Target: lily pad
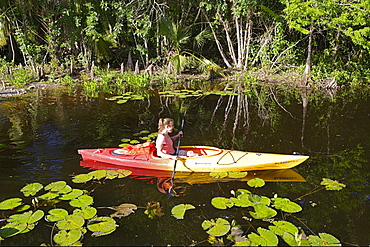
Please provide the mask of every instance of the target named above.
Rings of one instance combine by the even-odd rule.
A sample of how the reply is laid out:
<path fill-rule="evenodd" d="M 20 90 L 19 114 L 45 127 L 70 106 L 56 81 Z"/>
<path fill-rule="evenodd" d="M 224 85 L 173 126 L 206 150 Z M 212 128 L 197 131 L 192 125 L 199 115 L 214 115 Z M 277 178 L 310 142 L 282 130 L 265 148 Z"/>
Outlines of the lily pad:
<path fill-rule="evenodd" d="M 107 173 L 106 170 L 97 170 L 89 172 L 90 175 L 93 176 L 93 179 L 99 180 L 105 177 Z"/>
<path fill-rule="evenodd" d="M 219 209 L 225 209 L 229 207 L 230 208 L 234 206 L 234 204 L 229 198 L 221 197 L 214 197 L 213 199 L 212 197 L 211 203 L 213 206 Z"/>
<path fill-rule="evenodd" d="M 248 172 L 229 172 L 228 175 L 228 177 L 233 178 L 243 178 L 247 176 Z"/>
<path fill-rule="evenodd" d="M 43 189 L 48 190 L 50 190 L 52 192 L 57 192 L 64 188 L 67 184 L 65 181 L 56 181 L 51 183 L 44 187 L 46 188 Z"/>
<path fill-rule="evenodd" d="M 0 203 L 0 210 L 7 210 L 12 209 L 22 204 L 22 199 L 20 198 L 11 198 L 6 200 L 5 200 Z"/>
<path fill-rule="evenodd" d="M 263 204 L 267 206 L 269 206 L 271 202 L 271 201 L 268 197 L 264 196 L 261 196 L 253 194 L 249 194 L 249 200 L 254 203 L 259 204 Z"/>
<path fill-rule="evenodd" d="M 85 222 L 85 220 L 82 216 L 78 215 L 68 215 L 62 220 L 57 222 L 56 226 L 61 230 L 68 230 L 77 229 L 83 226 Z"/>
<path fill-rule="evenodd" d="M 45 216 L 46 221 L 51 222 L 59 221 L 65 219 L 68 215 L 68 211 L 64 209 L 59 208 L 55 208 L 48 211 L 48 215 Z"/>
<path fill-rule="evenodd" d="M 33 196 L 43 188 L 43 185 L 39 183 L 35 182 L 37 183 L 32 183 L 25 186 L 20 190 L 24 195 L 25 197 L 32 196 Z"/>
<path fill-rule="evenodd" d="M 93 198 L 90 196 L 86 195 L 82 195 L 78 197 L 72 200 L 71 200 L 69 204 L 74 207 L 85 207 L 90 205 L 93 204 Z"/>
<path fill-rule="evenodd" d="M 60 195 L 57 193 L 52 192 L 48 192 L 46 193 L 37 197 L 40 199 L 47 200 L 51 200 L 56 198 Z"/>
<path fill-rule="evenodd" d="M 90 219 L 96 216 L 97 212 L 97 209 L 93 207 L 89 206 L 85 207 L 84 207 L 80 209 L 75 209 L 73 212 L 74 215 L 79 215 L 83 217 L 85 219 Z"/>
<path fill-rule="evenodd" d="M 94 232 L 93 235 L 94 236 L 101 236 L 109 234 L 115 230 L 117 226 L 115 220 L 109 217 L 98 217 L 93 219 L 88 222 L 87 227 L 90 231 Z"/>
<path fill-rule="evenodd" d="M 73 189 L 70 193 L 63 195 L 62 195 L 57 199 L 66 200 L 71 200 L 76 198 L 82 195 L 83 193 L 83 191 L 79 189 Z"/>
<path fill-rule="evenodd" d="M 93 179 L 93 176 L 90 174 L 80 174 L 75 176 L 74 177 L 72 180 L 74 183 L 85 183 Z"/>
<path fill-rule="evenodd" d="M 26 223 L 12 222 L 7 224 L 2 227 L 1 226 L 0 233 L 0 237 L 5 238 L 11 237 L 18 234 L 23 232 L 27 229 L 27 225 Z"/>
<path fill-rule="evenodd" d="M 253 188 L 262 187 L 265 185 L 265 181 L 262 179 L 258 178 L 254 178 L 250 180 L 246 183 L 251 187 L 255 187 Z"/>
<path fill-rule="evenodd" d="M 195 207 L 193 205 L 189 204 L 181 204 L 174 206 L 171 211 L 172 215 L 177 219 L 184 219 L 185 212 L 190 209 L 195 209 Z"/>
<path fill-rule="evenodd" d="M 68 185 L 67 184 L 64 188 L 58 191 L 59 194 L 66 194 L 71 192 L 72 191 L 72 187 Z"/>
<path fill-rule="evenodd" d="M 291 201 L 287 198 L 273 198 L 272 200 L 274 204 L 273 205 L 276 209 L 280 209 L 285 212 L 292 213 L 294 213 L 302 211 L 302 209 L 300 205 L 296 203 Z"/>
<path fill-rule="evenodd" d="M 82 236 L 82 232 L 78 229 L 74 229 L 69 231 L 63 230 L 59 231 L 53 238 L 54 242 L 61 246 L 73 246 L 76 242 L 80 240 Z"/>
<path fill-rule="evenodd" d="M 277 246 L 278 244 L 278 238 L 272 231 L 259 227 L 257 229 L 258 234 L 254 233 L 248 234 L 248 238 L 252 243 L 252 245 L 261 246 Z"/>
<path fill-rule="evenodd" d="M 222 236 L 228 233 L 230 229 L 230 223 L 226 220 L 221 218 L 217 218 L 216 221 L 214 219 L 208 220 L 203 221 L 202 226 L 202 227 L 205 231 L 206 229 L 208 234 L 216 237 L 221 236 Z"/>
<path fill-rule="evenodd" d="M 230 198 L 230 199 L 234 204 L 236 206 L 243 207 L 247 207 L 252 206 L 255 204 L 249 200 L 249 194 L 240 194 L 236 197 L 238 198 Z"/>
<path fill-rule="evenodd" d="M 325 178 L 323 178 L 321 184 L 325 186 L 326 190 L 336 190 L 338 191 L 346 187 L 346 185 L 338 182 L 338 181 Z"/>
<path fill-rule="evenodd" d="M 277 213 L 274 209 L 270 208 L 267 206 L 263 204 L 255 204 L 254 207 L 255 212 L 250 212 L 250 214 L 253 218 L 258 219 L 270 218 L 276 216 L 277 214 Z"/>
<path fill-rule="evenodd" d="M 269 229 L 275 233 L 276 234 L 282 236 L 285 234 L 283 233 L 289 233 L 293 235 L 298 234 L 298 228 L 293 224 L 287 221 L 273 221 L 275 222 L 271 222 L 275 225 L 273 226 L 269 226 Z"/>
<path fill-rule="evenodd" d="M 309 235 L 308 238 L 309 243 L 313 246 L 341 246 L 341 244 L 339 240 L 332 235 L 331 234 L 323 233 L 319 233 L 319 236 Z"/>
<path fill-rule="evenodd" d="M 10 216 L 8 220 L 8 222 L 16 222 L 30 224 L 34 223 L 38 221 L 44 216 L 44 212 L 42 210 L 38 210 L 34 212 L 30 211 L 28 211 L 24 213 L 20 214 L 15 214 Z"/>

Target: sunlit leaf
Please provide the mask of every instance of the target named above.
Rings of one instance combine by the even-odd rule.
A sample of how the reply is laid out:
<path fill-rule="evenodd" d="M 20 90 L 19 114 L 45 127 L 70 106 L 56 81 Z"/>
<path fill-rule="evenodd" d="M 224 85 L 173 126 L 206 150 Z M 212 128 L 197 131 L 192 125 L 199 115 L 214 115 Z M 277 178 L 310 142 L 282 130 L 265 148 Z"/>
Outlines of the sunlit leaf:
<path fill-rule="evenodd" d="M 98 217 L 93 219 L 88 222 L 87 227 L 90 231 L 94 232 L 93 236 L 101 236 L 109 234 L 115 230 L 117 226 L 115 220 L 109 217 Z"/>
<path fill-rule="evenodd" d="M 285 232 L 281 235 L 283 239 L 289 246 L 306 246 L 304 245 L 300 245 L 299 241 L 295 236 L 290 233 L 286 232 Z"/>
<path fill-rule="evenodd" d="M 44 216 L 44 212 L 42 210 L 38 210 L 34 212 L 30 211 L 25 212 L 21 214 L 14 214 L 9 217 L 8 222 L 16 222 L 30 224 L 34 223 L 38 221 Z"/>
<path fill-rule="evenodd" d="M 203 229 L 208 231 L 207 232 L 208 234 L 214 236 L 222 236 L 228 233 L 230 229 L 230 223 L 226 220 L 221 218 L 217 218 L 216 221 L 214 219 L 208 220 L 203 221 L 202 226 Z"/>
<path fill-rule="evenodd" d="M 120 142 L 127 143 L 131 141 L 131 139 L 125 138 L 124 138 L 120 140 L 122 141 Z"/>
<path fill-rule="evenodd" d="M 236 171 L 238 172 L 230 172 L 228 173 L 228 177 L 233 178 L 243 178 L 247 176 L 248 172 L 240 172 Z"/>
<path fill-rule="evenodd" d="M 93 179 L 93 176 L 90 174 L 81 174 L 74 176 L 74 178 L 72 180 L 72 182 L 77 183 L 85 183 Z"/>
<path fill-rule="evenodd" d="M 29 205 L 21 205 L 15 208 L 16 213 L 17 212 L 20 212 L 28 210 L 31 206 Z"/>
<path fill-rule="evenodd" d="M 255 187 L 253 188 L 262 187 L 265 185 L 265 181 L 262 179 L 258 178 L 254 178 L 250 180 L 246 183 L 251 187 Z"/>
<path fill-rule="evenodd" d="M 298 234 L 298 228 L 293 224 L 287 221 L 273 221 L 275 222 L 271 222 L 275 225 L 273 226 L 269 226 L 269 229 L 274 232 L 274 233 L 278 235 L 283 236 L 284 233 L 290 233 L 294 236 L 296 234 Z"/>
<path fill-rule="evenodd" d="M 93 176 L 94 179 L 99 180 L 105 177 L 107 173 L 106 170 L 97 170 L 89 172 L 90 175 Z"/>
<path fill-rule="evenodd" d="M 43 185 L 39 183 L 35 182 L 37 183 L 32 183 L 25 186 L 20 190 L 24 195 L 24 196 L 28 197 L 29 196 L 33 196 L 43 188 Z"/>
<path fill-rule="evenodd" d="M 46 188 L 43 189 L 48 190 L 50 190 L 52 192 L 57 192 L 64 188 L 67 184 L 65 181 L 56 181 L 51 183 L 44 187 Z"/>
<path fill-rule="evenodd" d="M 57 199 L 66 200 L 70 200 L 80 196 L 83 194 L 83 191 L 79 189 L 74 189 L 69 193 L 61 196 Z"/>
<path fill-rule="evenodd" d="M 54 242 L 61 246 L 73 246 L 76 242 L 80 240 L 82 236 L 82 234 L 81 230 L 77 229 L 74 229 L 69 231 L 63 230 L 60 231 L 56 234 L 55 234 L 53 238 Z"/>
<path fill-rule="evenodd" d="M 115 171 L 117 174 L 118 178 L 124 178 L 130 175 L 131 173 L 132 175 L 132 171 L 127 170 L 123 170 L 124 169 L 120 170 L 115 170 Z"/>
<path fill-rule="evenodd" d="M 273 198 L 272 200 L 274 204 L 272 205 L 277 209 L 279 209 L 285 212 L 292 213 L 300 212 L 302 210 L 301 206 L 296 203 L 291 201 L 287 198 Z"/>
<path fill-rule="evenodd" d="M 57 222 L 56 225 L 60 230 L 70 230 L 79 228 L 83 226 L 85 222 L 85 220 L 82 216 L 78 215 L 69 215 L 64 218 L 64 219 Z"/>
<path fill-rule="evenodd" d="M 147 130 L 143 130 L 139 132 L 141 133 L 139 134 L 149 134 L 151 132 Z"/>
<path fill-rule="evenodd" d="M 258 234 L 254 233 L 248 234 L 248 238 L 252 243 L 252 245 L 271 246 L 277 246 L 278 244 L 278 238 L 272 231 L 259 227 L 257 229 Z"/>
<path fill-rule="evenodd" d="M 131 144 L 133 145 L 141 143 L 137 140 L 131 140 L 130 143 Z"/>
<path fill-rule="evenodd" d="M 225 209 L 229 207 L 229 208 L 233 206 L 234 206 L 234 204 L 230 199 L 222 197 L 214 197 L 213 199 L 212 197 L 211 203 L 213 206 L 219 209 Z"/>
<path fill-rule="evenodd" d="M 20 198 L 12 198 L 5 200 L 1 202 L 0 203 L 0 210 L 7 210 L 12 209 L 22 204 L 22 199 Z"/>
<path fill-rule="evenodd" d="M 325 178 L 323 178 L 321 184 L 325 186 L 326 190 L 338 190 L 338 191 L 346 187 L 346 185 L 338 182 L 338 181 Z"/>
<path fill-rule="evenodd" d="M 249 196 L 249 200 L 252 202 L 259 204 L 263 204 L 267 206 L 270 205 L 271 201 L 268 197 L 256 195 L 254 194 L 250 194 Z"/>
<path fill-rule="evenodd" d="M 65 187 L 57 192 L 60 194 L 66 194 L 71 192 L 72 190 L 71 186 L 67 185 Z"/>
<path fill-rule="evenodd" d="M 236 206 L 243 207 L 247 207 L 252 206 L 255 204 L 249 200 L 249 194 L 240 194 L 236 197 L 238 198 L 230 198 L 230 199 L 234 204 Z"/>
<path fill-rule="evenodd" d="M 27 225 L 26 223 L 12 222 L 7 224 L 2 227 L 1 226 L 0 232 L 0 236 L 4 238 L 12 237 L 13 236 L 23 232 L 27 229 Z"/>
<path fill-rule="evenodd" d="M 189 204 L 181 204 L 174 206 L 171 211 L 172 215 L 177 219 L 184 219 L 185 212 L 190 209 L 195 209 L 195 207 L 193 205 Z"/>
<path fill-rule="evenodd" d="M 309 243 L 313 246 L 341 246 L 341 244 L 339 240 L 337 238 L 330 234 L 326 233 L 319 233 L 319 236 L 309 235 L 308 238 Z"/>
<path fill-rule="evenodd" d="M 51 222 L 59 221 L 65 219 L 68 215 L 68 211 L 64 209 L 59 208 L 55 208 L 48 211 L 48 215 L 45 216 L 46 221 Z"/>
<path fill-rule="evenodd" d="M 60 195 L 57 193 L 52 192 L 48 192 L 46 193 L 37 197 L 40 199 L 47 200 L 51 200 L 56 198 Z"/>
<path fill-rule="evenodd" d="M 124 99 L 117 101 L 117 104 L 123 104 L 127 102 L 129 100 L 122 100 Z"/>
<path fill-rule="evenodd" d="M 273 209 L 263 204 L 255 204 L 254 207 L 255 212 L 250 212 L 250 214 L 253 218 L 258 219 L 270 218 L 276 216 L 277 212 Z"/>
<path fill-rule="evenodd" d="M 223 178 L 227 177 L 228 173 L 229 172 L 211 172 L 209 175 L 212 177 L 219 179 L 219 178 Z"/>
<path fill-rule="evenodd" d="M 83 217 L 85 219 L 90 219 L 96 216 L 97 212 L 97 209 L 93 207 L 89 206 L 85 207 L 84 207 L 80 209 L 75 209 L 73 212 L 74 215 L 79 215 Z"/>
<path fill-rule="evenodd" d="M 74 199 L 69 202 L 70 205 L 76 207 L 85 207 L 90 205 L 93 204 L 93 198 L 90 196 L 86 195 L 82 195 Z"/>

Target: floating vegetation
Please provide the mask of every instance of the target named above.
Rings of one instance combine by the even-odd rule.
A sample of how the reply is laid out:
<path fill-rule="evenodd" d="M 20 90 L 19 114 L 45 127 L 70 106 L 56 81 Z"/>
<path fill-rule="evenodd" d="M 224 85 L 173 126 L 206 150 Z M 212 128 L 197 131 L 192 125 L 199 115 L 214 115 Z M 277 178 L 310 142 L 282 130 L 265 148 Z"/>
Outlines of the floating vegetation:
<path fill-rule="evenodd" d="M 221 178 L 227 178 L 225 177 L 234 178 L 243 178 L 247 176 L 248 172 L 244 172 L 234 171 L 232 172 L 212 172 L 209 174 L 210 176 L 218 179 Z"/>
<path fill-rule="evenodd" d="M 123 203 L 117 206 L 98 207 L 115 210 L 110 216 L 98 216 L 98 209 L 93 206 L 94 199 L 88 191 L 71 187 L 66 181 L 54 181 L 45 186 L 37 182 L 26 185 L 20 190 L 26 198 L 32 196 L 33 210 L 28 210 L 31 206 L 26 204 L 22 198 L 11 198 L 0 202 L 0 209 L 8 216 L 2 220 L 3 224 L 0 229 L 0 240 L 32 231 L 43 218 L 47 224 L 53 224 L 52 239 L 59 246 L 83 245 L 82 241 L 85 235 L 89 232 L 91 236 L 98 237 L 108 235 L 116 230 L 118 226 L 114 218 L 128 217 L 139 208 L 147 208 L 144 212 L 150 220 L 165 215 L 159 202 L 153 201 L 147 203 L 146 207 L 142 207 L 129 203 Z M 211 219 L 205 219 L 200 226 L 209 234 L 208 241 L 212 245 L 217 244 L 239 246 L 272 246 L 285 245 L 280 240 L 291 246 L 323 246 L 328 245 L 341 246 L 340 240 L 328 233 L 321 233 L 306 236 L 297 226 L 286 220 L 289 215 L 302 211 L 301 206 L 287 198 L 281 198 L 276 195 L 272 198 L 252 193 L 246 189 L 239 189 L 231 192 L 232 196 L 228 198 L 219 196 L 211 199 L 211 205 L 219 210 L 243 210 L 243 216 L 240 220 L 255 221 L 255 224 L 261 225 L 261 220 L 266 227 L 259 227 L 253 231 L 246 233 L 235 219 L 230 222 L 226 218 L 218 217 Z M 117 178 L 124 178 L 131 174 L 129 170 L 97 170 L 84 174 L 74 175 L 72 182 L 83 184 L 97 180 L 107 180 Z M 177 219 L 184 219 L 188 210 L 196 209 L 194 205 L 185 203 L 174 206 L 171 210 L 171 215 Z M 324 178 L 320 185 L 327 190 L 341 190 L 345 185 L 330 179 Z M 241 177 L 246 176 L 247 172 L 211 173 L 215 177 Z M 264 181 L 258 177 L 247 182 L 250 187 L 256 188 L 264 186 Z M 20 210 L 27 211 L 22 213 L 16 213 Z M 149 132 L 144 131 L 140 134 L 148 134 Z M 47 207 L 45 212 L 41 207 Z M 277 218 L 280 214 L 282 219 Z M 251 217 L 247 217 L 248 212 Z"/>
<path fill-rule="evenodd" d="M 189 204 L 181 204 L 174 206 L 171 211 L 172 215 L 177 219 L 184 219 L 185 212 L 190 209 L 195 209 L 195 207 L 193 205 Z"/>
<path fill-rule="evenodd" d="M 141 131 L 132 135 L 135 137 L 137 137 L 137 139 L 124 138 L 122 139 L 121 140 L 122 143 L 117 146 L 124 148 L 123 147 L 130 145 L 135 145 L 144 142 L 153 142 L 156 138 L 158 136 L 158 132 L 154 132 L 152 133 L 148 130 L 143 130 Z"/>

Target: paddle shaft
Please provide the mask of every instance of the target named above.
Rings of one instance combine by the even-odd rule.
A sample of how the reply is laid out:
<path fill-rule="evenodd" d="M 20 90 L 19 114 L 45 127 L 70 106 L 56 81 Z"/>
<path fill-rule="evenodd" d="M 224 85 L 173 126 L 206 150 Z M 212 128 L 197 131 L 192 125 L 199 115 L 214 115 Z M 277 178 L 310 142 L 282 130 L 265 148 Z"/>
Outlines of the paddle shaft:
<path fill-rule="evenodd" d="M 174 163 L 174 167 L 171 178 L 171 189 L 170 187 L 169 192 L 171 192 L 173 185 L 173 180 L 175 175 L 177 162 L 178 160 L 180 148 L 181 139 L 182 135 L 181 134 L 178 138 L 178 142 L 176 152 L 176 159 Z M 184 120 L 186 113 L 185 111 L 184 116 L 183 120 L 182 118 L 181 128 L 180 126 L 180 131 L 183 131 L 185 119 Z"/>

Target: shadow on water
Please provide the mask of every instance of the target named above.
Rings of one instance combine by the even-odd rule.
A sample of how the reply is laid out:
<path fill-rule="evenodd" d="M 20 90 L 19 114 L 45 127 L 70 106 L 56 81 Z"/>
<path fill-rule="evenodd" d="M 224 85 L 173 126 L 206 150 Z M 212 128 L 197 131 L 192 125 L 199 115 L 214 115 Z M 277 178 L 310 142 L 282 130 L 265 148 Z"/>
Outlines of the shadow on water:
<path fill-rule="evenodd" d="M 20 196 L 19 189 L 28 183 L 37 181 L 43 184 L 59 180 L 71 181 L 71 175 L 88 172 L 92 165 L 82 164 L 76 150 L 82 148 L 94 148 L 117 147 L 123 138 L 140 139 L 134 134 L 144 130 L 156 132 L 158 117 L 173 117 L 179 126 L 183 109 L 188 108 L 182 145 L 206 145 L 239 150 L 290 154 L 294 152 L 309 155 L 310 159 L 293 170 L 302 175 L 307 182 L 303 183 L 291 181 L 268 183 L 262 188 L 252 189 L 262 195 L 271 196 L 277 194 L 282 197 L 297 198 L 317 187 L 323 178 L 331 178 L 347 185 L 345 189 L 335 192 L 325 190 L 302 198 L 298 203 L 304 208 L 297 216 L 303 223 L 302 228 L 309 233 L 328 232 L 340 239 L 344 245 L 368 245 L 370 241 L 368 232 L 370 219 L 367 213 L 369 207 L 368 184 L 370 154 L 364 150 L 370 150 L 369 132 L 369 88 L 340 89 L 334 92 L 262 86 L 250 86 L 242 89 L 233 88 L 228 95 L 204 94 L 193 97 L 165 96 L 153 93 L 140 100 L 131 100 L 120 104 L 105 99 L 113 95 L 100 94 L 96 97 L 89 97 L 77 90 L 72 91 L 68 89 L 41 90 L 29 97 L 4 100 L 0 101 L 0 185 L 1 189 L 0 200 Z M 94 185 L 94 206 L 103 207 L 125 203 L 133 203 L 144 208 L 148 202 L 159 201 L 166 216 L 150 219 L 141 211 L 117 221 L 120 226 L 116 231 L 105 237 L 84 236 L 83 244 L 88 246 L 115 245 L 190 245 L 195 241 L 204 243 L 208 236 L 201 226 L 203 220 L 221 216 L 227 220 L 235 217 L 232 210 L 217 210 L 209 203 L 214 196 L 231 196 L 230 192 L 240 188 L 251 189 L 243 179 L 222 182 L 218 181 L 209 182 L 209 176 L 194 177 L 176 173 L 175 183 L 184 187 L 183 196 L 171 198 L 166 194 L 166 181 L 170 176 L 164 174 L 147 176 L 135 170 L 130 178 L 114 180 Z M 50 242 L 50 228 L 39 224 L 33 233 L 23 234 L 2 241 L 7 245 L 37 245 Z M 198 208 L 198 213 L 189 212 L 184 220 L 179 221 L 170 216 L 172 207 L 182 203 L 190 203 Z M 99 215 L 109 215 L 109 211 L 101 209 Z M 237 222 L 248 228 L 249 222 Z"/>

